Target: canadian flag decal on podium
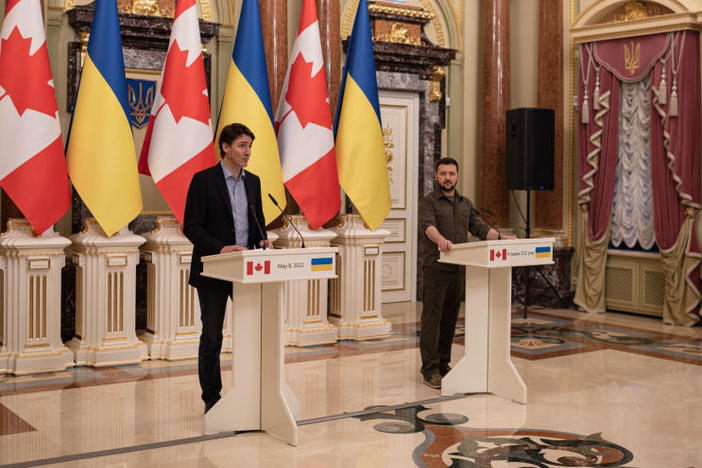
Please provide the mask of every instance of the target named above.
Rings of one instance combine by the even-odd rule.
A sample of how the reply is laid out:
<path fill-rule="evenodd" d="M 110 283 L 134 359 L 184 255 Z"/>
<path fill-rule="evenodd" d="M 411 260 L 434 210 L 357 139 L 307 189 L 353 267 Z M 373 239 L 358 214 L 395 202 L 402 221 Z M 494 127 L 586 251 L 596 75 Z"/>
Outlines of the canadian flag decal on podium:
<path fill-rule="evenodd" d="M 490 261 L 501 260 L 506 261 L 507 259 L 507 255 L 506 248 L 502 248 L 504 249 L 490 249 Z"/>
<path fill-rule="evenodd" d="M 270 274 L 270 260 L 266 260 L 262 262 L 256 261 L 247 261 L 247 276 L 251 276 L 261 274 L 266 275 Z"/>

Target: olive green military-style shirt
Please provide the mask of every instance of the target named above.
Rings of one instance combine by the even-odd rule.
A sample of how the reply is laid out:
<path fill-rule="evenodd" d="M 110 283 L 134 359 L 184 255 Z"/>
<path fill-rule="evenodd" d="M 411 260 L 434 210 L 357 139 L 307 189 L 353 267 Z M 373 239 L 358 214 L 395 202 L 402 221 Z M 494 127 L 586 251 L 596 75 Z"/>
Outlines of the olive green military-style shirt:
<path fill-rule="evenodd" d="M 452 197 L 448 197 L 437 188 L 419 201 L 419 257 L 422 266 L 451 271 L 455 271 L 459 269 L 458 265 L 439 263 L 439 252 L 437 244 L 428 238 L 425 232 L 428 226 L 433 226 L 448 240 L 455 244 L 466 242 L 468 238 L 468 232 L 481 239 L 486 239 L 490 226 L 485 223 L 469 199 L 459 194 L 457 189 Z"/>

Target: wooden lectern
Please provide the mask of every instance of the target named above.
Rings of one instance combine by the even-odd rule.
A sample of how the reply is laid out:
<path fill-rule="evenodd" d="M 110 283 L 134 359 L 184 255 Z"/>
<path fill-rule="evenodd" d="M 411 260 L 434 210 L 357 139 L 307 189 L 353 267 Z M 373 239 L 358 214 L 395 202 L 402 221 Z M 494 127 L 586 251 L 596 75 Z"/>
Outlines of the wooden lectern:
<path fill-rule="evenodd" d="M 293 280 L 304 280 L 336 277 L 335 258 L 337 247 L 323 248 L 251 250 L 203 257 L 203 275 L 233 282 L 232 334 L 233 370 L 233 386 L 205 416 L 205 433 L 210 434 L 225 431 L 261 430 L 278 437 L 294 446 L 298 444 L 295 418 L 299 412 L 299 402 L 285 382 L 284 373 L 284 353 L 282 297 L 283 282 Z"/>
<path fill-rule="evenodd" d="M 466 265 L 465 319 L 465 354 L 458 363 L 442 380 L 442 395 L 452 395 L 458 393 L 487 392 L 522 403 L 527 402 L 527 388 L 511 360 L 510 354 L 511 332 L 511 267 L 552 264 L 553 238 L 534 238 L 530 239 L 500 240 L 455 244 L 450 251 L 441 252 L 439 262 Z"/>

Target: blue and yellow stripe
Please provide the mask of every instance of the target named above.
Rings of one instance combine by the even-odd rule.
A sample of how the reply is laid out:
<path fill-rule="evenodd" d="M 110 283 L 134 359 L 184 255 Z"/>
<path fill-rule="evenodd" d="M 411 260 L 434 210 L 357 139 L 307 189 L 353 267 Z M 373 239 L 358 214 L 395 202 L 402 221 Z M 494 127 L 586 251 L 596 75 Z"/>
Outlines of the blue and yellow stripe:
<path fill-rule="evenodd" d="M 67 145 L 67 166 L 73 185 L 85 204 L 107 235 L 112 235 L 136 217 L 142 211 L 142 202 L 133 137 L 129 120 L 127 89 L 116 0 L 96 0 L 96 4 L 87 54 L 84 63 Z"/>
<path fill-rule="evenodd" d="M 340 184 L 370 228 L 375 231 L 390 211 L 391 203 L 387 170 L 384 151 L 383 137 L 372 40 L 368 10 L 367 0 L 360 0 L 349 42 L 347 55 L 342 77 L 334 127 L 337 162 Z"/>
<path fill-rule="evenodd" d="M 538 258 L 550 258 L 551 256 L 551 247 L 536 247 L 535 250 L 535 257 Z"/>
<path fill-rule="evenodd" d="M 315 258 L 311 259 L 311 271 L 331 271 L 333 268 L 333 257 L 326 257 L 324 258 Z"/>
<path fill-rule="evenodd" d="M 255 136 L 252 148 L 252 155 L 247 169 L 261 178 L 263 209 L 266 224 L 272 222 L 280 213 L 266 194 L 271 193 L 284 209 L 286 200 L 274 125 L 259 8 L 257 0 L 244 0 L 242 6 L 237 32 L 215 139 L 218 142 L 222 127 L 236 122 L 244 124 L 251 129 Z"/>

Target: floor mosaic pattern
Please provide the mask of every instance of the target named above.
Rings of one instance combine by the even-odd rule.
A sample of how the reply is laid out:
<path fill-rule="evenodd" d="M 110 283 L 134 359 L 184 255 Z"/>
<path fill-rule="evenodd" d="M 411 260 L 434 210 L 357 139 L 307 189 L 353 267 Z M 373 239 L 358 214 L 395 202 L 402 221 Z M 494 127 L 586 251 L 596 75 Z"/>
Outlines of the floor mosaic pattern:
<path fill-rule="evenodd" d="M 531 311 L 526 319 L 519 313 L 514 313 L 512 323 L 512 355 L 529 360 L 542 359 L 606 349 L 612 349 L 693 364 L 702 365 L 702 340 L 658 332 L 642 330 L 630 327 L 607 325 L 584 319 L 560 316 L 553 312 Z M 128 382 L 193 374 L 197 372 L 197 363 L 195 359 L 174 362 L 158 361 L 146 361 L 138 365 L 97 368 L 77 367 L 61 372 L 18 377 L 0 375 L 0 395 L 97 385 L 108 383 Z M 305 347 L 286 347 L 286 363 L 320 360 L 413 348 L 418 346 L 418 323 L 394 324 L 391 337 L 360 342 L 342 340 L 334 344 Z M 461 345 L 464 341 L 464 323 L 461 319 L 457 326 L 455 342 Z M 231 355 L 222 355 L 222 367 L 225 371 L 231 368 Z"/>
<path fill-rule="evenodd" d="M 560 317 L 551 313 L 539 312 L 531 312 L 527 318 L 513 315 L 512 326 L 512 355 L 527 359 L 541 359 L 604 349 L 613 349 L 698 365 L 702 365 L 702 340 L 689 338 L 663 333 L 607 324 L 607 325 L 585 319 L 577 320 Z"/>
<path fill-rule="evenodd" d="M 552 431 L 529 429 L 491 429 L 468 427 L 469 417 L 459 414 L 438 412 L 430 407 L 419 405 L 386 412 L 381 411 L 357 417 L 363 421 L 382 421 L 372 427 L 379 432 L 394 434 L 423 433 L 426 439 L 414 450 L 413 457 L 418 467 L 425 468 L 473 468 L 499 466 L 503 463 L 518 463 L 520 468 L 536 467 L 540 468 L 557 467 L 624 467 L 635 458 L 631 451 L 613 442 L 604 439 L 601 433 L 582 435 Z"/>
<path fill-rule="evenodd" d="M 587 314 L 572 310 L 530 309 L 527 318 L 516 312 L 512 319 L 512 360 L 529 389 L 527 406 L 486 393 L 445 396 L 423 384 L 419 371 L 418 328 L 419 303 L 387 305 L 393 332 L 391 337 L 360 342 L 341 341 L 331 345 L 286 348 L 286 381 L 299 402 L 298 427 L 299 445 L 295 448 L 258 430 L 204 436 L 203 409 L 195 359 L 172 362 L 153 360 L 134 365 L 99 368 L 75 367 L 62 372 L 17 377 L 0 375 L 0 468 L 43 465 L 59 468 L 118 466 L 124 468 L 190 466 L 260 468 L 276 467 L 431 468 L 546 468 L 559 467 L 702 468 L 700 390 L 702 386 L 702 329 L 665 326 L 657 319 L 624 314 Z M 464 322 L 459 323 L 453 351 L 453 364 L 463 355 Z M 231 354 L 222 358 L 224 388 L 232 382 Z"/>

